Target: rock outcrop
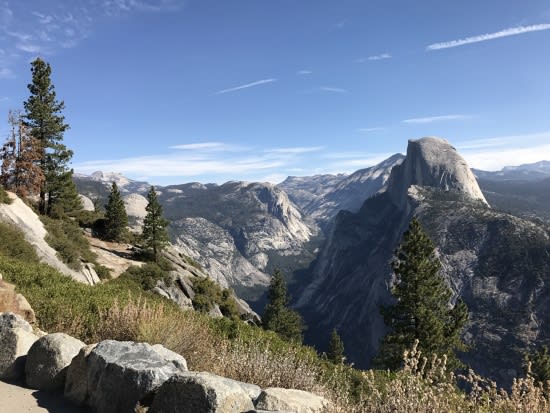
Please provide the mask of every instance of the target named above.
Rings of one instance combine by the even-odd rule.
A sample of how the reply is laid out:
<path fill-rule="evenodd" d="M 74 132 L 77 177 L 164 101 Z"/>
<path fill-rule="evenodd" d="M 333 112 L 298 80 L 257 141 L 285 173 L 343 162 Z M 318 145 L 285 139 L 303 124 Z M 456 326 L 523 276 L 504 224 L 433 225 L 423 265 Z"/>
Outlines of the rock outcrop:
<path fill-rule="evenodd" d="M 14 225 L 22 231 L 26 239 L 34 248 L 41 261 L 53 267 L 62 273 L 71 277 L 77 281 L 93 285 L 100 282 L 99 278 L 93 269 L 88 268 L 87 270 L 80 272 L 71 269 L 65 264 L 58 259 L 57 252 L 44 240 L 47 232 L 39 218 L 33 210 L 14 194 L 8 193 L 13 202 L 9 204 L 0 203 L 0 221 Z"/>
<path fill-rule="evenodd" d="M 62 390 L 65 385 L 65 380 L 68 367 L 73 359 L 85 345 L 83 342 L 68 335 L 63 333 L 55 333 L 45 335 L 36 341 L 31 347 L 28 352 L 25 367 L 26 384 L 31 388 L 48 391 L 55 391 Z"/>
<path fill-rule="evenodd" d="M 306 337 L 309 342 L 326 344 L 326 332 L 336 327 L 346 344 L 349 359 L 361 367 L 368 367 L 372 358 L 377 354 L 380 340 L 387 331 L 378 308 L 392 302 L 391 292 L 392 275 L 389 263 L 412 217 L 417 216 L 437 247 L 443 266 L 442 274 L 453 291 L 452 303 L 459 295 L 470 309 L 470 320 L 463 337 L 475 350 L 460 357 L 479 372 L 505 385 L 509 385 L 514 375 L 520 373 L 522 353 L 533 346 L 549 344 L 550 328 L 543 320 L 550 309 L 550 263 L 547 257 L 550 250 L 550 229 L 489 208 L 467 165 L 450 144 L 439 138 L 427 138 L 410 142 L 405 161 L 394 168 L 388 181 L 387 190 L 368 199 L 357 213 L 342 212 L 337 215 L 312 271 L 310 280 L 298 302 L 298 307 L 303 313 L 309 326 Z"/>
<path fill-rule="evenodd" d="M 30 324 L 21 317 L 15 314 L 9 313 L 0 313 L 0 379 L 13 380 L 19 380 L 23 378 L 25 374 L 25 363 L 27 354 L 32 345 L 40 338 L 34 333 Z"/>
<path fill-rule="evenodd" d="M 14 285 L 3 281 L 1 273 L 0 276 L 0 313 L 5 312 L 11 312 L 20 316 L 31 324 L 35 324 L 36 320 L 34 311 L 24 296 L 18 293 L 16 293 Z"/>
<path fill-rule="evenodd" d="M 84 211 L 94 211 L 95 209 L 95 207 L 93 201 L 88 197 L 84 195 L 79 195 L 80 200 Z"/>

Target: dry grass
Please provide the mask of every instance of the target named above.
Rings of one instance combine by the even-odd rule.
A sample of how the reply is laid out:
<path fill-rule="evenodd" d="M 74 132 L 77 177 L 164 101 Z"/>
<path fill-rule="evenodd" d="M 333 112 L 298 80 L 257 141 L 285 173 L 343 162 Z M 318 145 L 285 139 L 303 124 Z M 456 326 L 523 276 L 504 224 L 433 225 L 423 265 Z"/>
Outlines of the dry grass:
<path fill-rule="evenodd" d="M 402 412 L 435 413 L 443 412 L 458 413 L 548 413 L 550 409 L 549 401 L 545 395 L 550 393 L 550 382 L 545 385 L 536 382 L 531 375 L 515 380 L 512 389 L 508 392 L 497 388 L 495 383 L 484 379 L 472 372 L 465 376 L 456 376 L 447 370 L 445 358 L 425 359 L 415 345 L 412 350 L 404 354 L 404 369 L 391 379 L 388 372 L 388 380 L 381 383 L 380 377 L 376 377 L 373 371 L 363 372 L 364 385 L 358 397 L 352 400 L 342 392 L 334 398 L 335 403 L 330 413 L 387 413 Z M 458 390 L 458 383 L 464 384 L 471 390 L 467 393 Z"/>
<path fill-rule="evenodd" d="M 321 394 L 331 401 L 330 413 L 396 413 L 400 412 L 437 413 L 443 412 L 458 413 L 546 413 L 550 411 L 550 405 L 546 396 L 550 391 L 550 382 L 543 386 L 536 383 L 532 376 L 516 380 L 509 392 L 497 388 L 495 384 L 471 372 L 465 376 L 456 376 L 447 369 L 445 358 L 426 359 L 416 347 L 405 353 L 403 370 L 397 373 L 368 371 L 360 372 L 344 365 L 337 366 L 321 361 L 313 351 L 302 346 L 283 343 L 261 331 L 250 328 L 235 333 L 235 337 L 230 339 L 216 332 L 207 322 L 205 316 L 194 312 L 181 312 L 161 304 L 153 306 L 140 297 L 120 307 L 117 303 L 101 315 L 100 329 L 96 332 L 96 340 L 111 339 L 142 341 L 154 344 L 161 344 L 185 357 L 191 370 L 208 371 L 237 380 L 256 384 L 262 387 L 280 387 L 301 389 Z M 68 329 L 79 328 L 78 317 Z M 468 393 L 459 390 L 459 383 L 470 389 Z"/>

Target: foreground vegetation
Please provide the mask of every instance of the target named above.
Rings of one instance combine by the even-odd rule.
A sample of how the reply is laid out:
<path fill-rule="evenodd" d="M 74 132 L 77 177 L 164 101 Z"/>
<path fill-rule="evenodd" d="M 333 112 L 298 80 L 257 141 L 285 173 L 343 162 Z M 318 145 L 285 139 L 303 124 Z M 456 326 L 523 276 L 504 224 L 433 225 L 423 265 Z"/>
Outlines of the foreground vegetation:
<path fill-rule="evenodd" d="M 515 382 L 510 392 L 498 391 L 496 386 L 471 373 L 465 376 L 456 376 L 446 369 L 446 360 L 435 357 L 428 361 L 416 347 L 405 354 L 404 368 L 396 373 L 377 371 L 362 372 L 340 363 L 331 363 L 308 347 L 284 340 L 275 333 L 229 319 L 213 319 L 200 312 L 182 311 L 173 303 L 143 289 L 143 274 L 131 270 L 116 279 L 93 287 L 78 283 L 39 262 L 34 252 L 15 228 L 3 225 L 0 229 L 0 270 L 6 281 L 14 283 L 35 309 L 40 327 L 49 332 L 63 331 L 89 343 L 107 339 L 145 341 L 153 344 L 159 343 L 185 356 L 191 369 L 211 372 L 238 380 L 257 384 L 263 387 L 275 386 L 301 389 L 322 394 L 333 402 L 331 412 L 527 412 L 532 413 L 547 412 L 550 408 L 546 396 L 550 391 L 550 387 L 537 384 L 531 376 Z M 471 391 L 467 393 L 458 390 L 458 385 Z"/>

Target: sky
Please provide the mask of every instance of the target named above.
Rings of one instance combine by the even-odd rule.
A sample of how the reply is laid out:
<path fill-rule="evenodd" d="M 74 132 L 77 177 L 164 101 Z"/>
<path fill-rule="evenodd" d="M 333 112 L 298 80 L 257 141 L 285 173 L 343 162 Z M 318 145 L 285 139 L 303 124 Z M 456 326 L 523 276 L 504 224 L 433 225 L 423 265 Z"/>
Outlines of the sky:
<path fill-rule="evenodd" d="M 31 62 L 38 55 L 50 63 L 57 96 L 67 105 L 63 113 L 71 129 L 65 133 L 64 143 L 74 151 L 72 166 L 76 172 L 112 171 L 160 185 L 197 181 L 206 183 L 236 180 L 279 182 L 289 175 L 299 176 L 326 173 L 347 173 L 376 164 L 394 153 L 406 151 L 407 141 L 425 136 L 442 136 L 455 146 L 472 167 L 488 170 L 550 159 L 550 1 L 544 0 L 193 0 L 0 0 L 0 139 L 8 136 L 7 117 L 9 109 L 21 109 L 27 96 Z"/>

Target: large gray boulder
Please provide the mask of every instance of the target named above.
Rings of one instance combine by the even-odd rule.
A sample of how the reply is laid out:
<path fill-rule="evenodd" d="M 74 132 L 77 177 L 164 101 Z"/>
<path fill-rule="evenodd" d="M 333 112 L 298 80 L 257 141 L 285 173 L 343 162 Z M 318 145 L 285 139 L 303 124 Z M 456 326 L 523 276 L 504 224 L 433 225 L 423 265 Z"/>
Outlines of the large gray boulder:
<path fill-rule="evenodd" d="M 64 333 L 52 333 L 44 336 L 37 340 L 29 350 L 25 367 L 26 383 L 28 387 L 40 390 L 52 391 L 63 390 L 68 367 L 73 359 L 85 345 L 83 342 Z"/>
<path fill-rule="evenodd" d="M 88 390 L 88 378 L 87 374 L 88 358 L 91 351 L 95 348 L 97 344 L 90 344 L 80 349 L 78 356 L 74 357 L 67 371 L 65 383 L 64 396 L 77 405 L 83 405 L 87 402 Z"/>
<path fill-rule="evenodd" d="M 296 413 L 319 413 L 325 410 L 328 406 L 328 401 L 322 397 L 306 391 L 290 389 L 276 388 L 266 388 L 260 395 L 256 401 L 256 409 L 271 411 L 292 411 Z"/>
<path fill-rule="evenodd" d="M 88 395 L 84 398 L 96 413 L 133 412 L 138 402 L 147 405 L 155 392 L 166 380 L 175 375 L 185 373 L 187 369 L 186 360 L 181 356 L 159 345 L 152 346 L 145 343 L 123 342 L 108 340 L 100 342 L 88 355 L 85 364 Z"/>
<path fill-rule="evenodd" d="M 0 313 L 0 379 L 13 380 L 17 380 L 24 377 L 25 369 L 25 362 L 27 354 L 32 345 L 38 340 L 38 336 L 34 335 L 31 325 L 21 317 L 12 313 Z"/>
<path fill-rule="evenodd" d="M 186 374 L 175 376 L 163 384 L 155 397 L 149 413 L 239 413 L 248 411 L 254 408 L 249 392 L 245 390 L 242 383 L 209 373 L 190 372 Z"/>

